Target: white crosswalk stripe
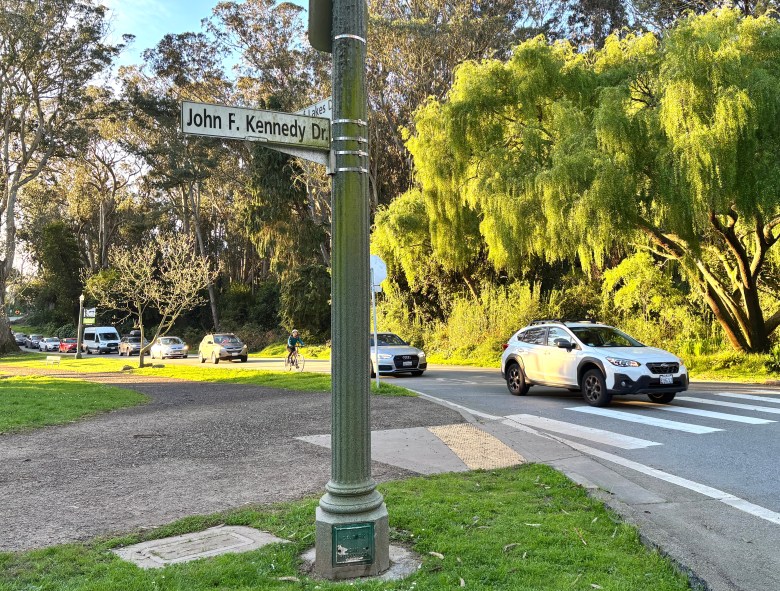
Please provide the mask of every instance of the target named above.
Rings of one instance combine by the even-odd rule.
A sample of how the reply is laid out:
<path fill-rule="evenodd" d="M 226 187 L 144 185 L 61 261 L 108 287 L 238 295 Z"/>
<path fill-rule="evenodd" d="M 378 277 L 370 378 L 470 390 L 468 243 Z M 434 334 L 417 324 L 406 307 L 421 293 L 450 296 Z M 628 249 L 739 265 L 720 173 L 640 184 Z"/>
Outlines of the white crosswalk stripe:
<path fill-rule="evenodd" d="M 624 449 L 639 449 L 663 444 L 657 442 L 641 439 L 604 430 L 527 414 L 508 415 L 503 423 L 511 427 L 519 424 L 550 432 L 558 433 Z"/>
<path fill-rule="evenodd" d="M 718 396 L 740 399 L 747 400 L 758 401 L 766 403 L 780 404 L 780 398 L 770 398 L 766 396 L 760 396 L 744 394 L 740 394 L 731 392 L 715 392 L 714 394 Z M 773 392 L 771 393 L 777 394 L 777 392 Z"/>
<path fill-rule="evenodd" d="M 582 407 L 571 407 L 566 410 L 568 410 L 631 422 L 691 433 L 702 434 L 722 431 L 723 429 L 708 427 L 694 424 L 671 421 L 654 417 L 604 408 L 584 406 Z"/>
<path fill-rule="evenodd" d="M 780 414 L 780 408 L 768 407 L 750 404 L 737 403 L 718 400 L 684 396 L 683 397 L 677 396 L 674 401 L 681 401 L 725 407 L 774 414 Z"/>
<path fill-rule="evenodd" d="M 678 406 L 673 406 L 635 401 L 622 401 L 621 404 L 625 405 L 636 406 L 669 412 L 699 416 L 706 418 L 736 422 L 755 425 L 773 423 L 777 421 L 766 419 L 711 411 L 700 409 Z"/>

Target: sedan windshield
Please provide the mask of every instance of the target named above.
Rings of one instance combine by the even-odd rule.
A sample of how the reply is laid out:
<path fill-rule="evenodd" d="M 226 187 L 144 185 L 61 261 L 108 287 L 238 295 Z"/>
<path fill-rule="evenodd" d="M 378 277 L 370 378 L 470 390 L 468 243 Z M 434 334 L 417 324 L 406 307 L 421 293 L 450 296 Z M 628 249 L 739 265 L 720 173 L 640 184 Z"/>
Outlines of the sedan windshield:
<path fill-rule="evenodd" d="M 622 332 L 610 327 L 600 327 L 569 327 L 570 329 L 581 342 L 587 346 L 600 347 L 644 347 L 643 344 Z"/>
<path fill-rule="evenodd" d="M 378 339 L 378 346 L 403 346 L 408 344 L 396 335 L 391 333 L 381 333 L 377 335 Z M 372 335 L 370 338 L 370 346 L 374 346 L 374 339 Z"/>
<path fill-rule="evenodd" d="M 160 343 L 163 345 L 177 345 L 182 344 L 182 340 L 177 337 L 164 337 L 160 339 Z"/>

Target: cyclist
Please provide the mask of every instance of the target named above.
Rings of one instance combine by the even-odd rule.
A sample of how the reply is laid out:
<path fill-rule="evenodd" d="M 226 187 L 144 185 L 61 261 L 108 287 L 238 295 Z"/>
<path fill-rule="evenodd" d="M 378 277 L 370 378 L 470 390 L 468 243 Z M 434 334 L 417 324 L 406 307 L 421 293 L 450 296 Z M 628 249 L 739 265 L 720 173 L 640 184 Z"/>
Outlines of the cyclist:
<path fill-rule="evenodd" d="M 304 342 L 299 338 L 299 333 L 297 329 L 293 329 L 290 336 L 288 338 L 287 344 L 288 356 L 287 360 L 288 364 L 293 364 L 293 355 L 296 354 L 298 346 L 305 346 Z"/>

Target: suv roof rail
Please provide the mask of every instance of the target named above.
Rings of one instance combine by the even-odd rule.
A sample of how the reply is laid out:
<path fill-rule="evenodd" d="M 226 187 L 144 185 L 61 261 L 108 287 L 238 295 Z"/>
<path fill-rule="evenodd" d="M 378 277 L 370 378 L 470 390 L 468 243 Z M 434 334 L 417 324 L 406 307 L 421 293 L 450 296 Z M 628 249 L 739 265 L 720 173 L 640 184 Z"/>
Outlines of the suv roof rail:
<path fill-rule="evenodd" d="M 559 324 L 564 324 L 564 321 L 560 319 L 538 319 L 530 322 L 529 325 L 531 326 L 543 324 L 552 324 L 550 323 Z"/>
<path fill-rule="evenodd" d="M 529 325 L 530 326 L 545 324 L 561 324 L 565 325 L 573 323 L 583 323 L 598 324 L 598 321 L 590 319 L 538 319 L 530 322 Z"/>

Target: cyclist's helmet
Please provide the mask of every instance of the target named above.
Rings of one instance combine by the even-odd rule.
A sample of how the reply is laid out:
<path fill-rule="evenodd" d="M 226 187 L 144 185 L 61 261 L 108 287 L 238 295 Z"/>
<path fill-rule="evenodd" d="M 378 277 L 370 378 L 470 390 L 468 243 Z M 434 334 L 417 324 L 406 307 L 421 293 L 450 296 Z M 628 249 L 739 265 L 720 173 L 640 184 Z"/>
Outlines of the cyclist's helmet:
<path fill-rule="evenodd" d="M 293 329 L 292 332 L 293 335 L 296 336 L 298 335 L 299 331 L 297 329 Z"/>

